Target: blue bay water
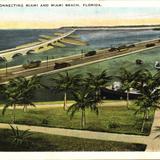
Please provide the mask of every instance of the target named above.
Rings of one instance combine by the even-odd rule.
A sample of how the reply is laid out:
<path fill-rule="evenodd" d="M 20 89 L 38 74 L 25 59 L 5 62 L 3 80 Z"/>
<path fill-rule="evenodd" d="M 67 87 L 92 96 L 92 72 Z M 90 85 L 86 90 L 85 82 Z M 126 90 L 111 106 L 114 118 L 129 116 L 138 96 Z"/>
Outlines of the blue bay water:
<path fill-rule="evenodd" d="M 82 50 L 85 52 L 92 50 L 106 48 L 113 46 L 119 46 L 123 44 L 130 44 L 141 41 L 148 40 L 160 37 L 160 31 L 148 30 L 79 30 L 74 33 L 79 36 L 77 38 L 85 41 L 89 44 L 86 46 L 77 46 L 68 44 L 63 48 L 57 47 L 53 49 L 37 54 L 36 54 L 29 58 L 32 59 L 45 60 L 47 56 L 50 58 L 56 58 L 65 56 L 70 55 L 78 54 L 82 52 Z M 55 32 L 63 32 L 67 31 L 64 29 L 58 30 L 59 29 L 51 30 L 45 29 L 42 29 L 38 30 L 0 30 L 0 50 L 8 49 L 11 48 L 28 43 L 37 41 L 40 35 L 49 35 L 53 36 Z M 9 66 L 17 65 L 25 63 L 28 57 L 27 56 L 23 56 L 15 59 L 10 62 L 9 61 Z M 2 67 L 5 65 L 2 63 L 0 63 L 0 67 Z"/>

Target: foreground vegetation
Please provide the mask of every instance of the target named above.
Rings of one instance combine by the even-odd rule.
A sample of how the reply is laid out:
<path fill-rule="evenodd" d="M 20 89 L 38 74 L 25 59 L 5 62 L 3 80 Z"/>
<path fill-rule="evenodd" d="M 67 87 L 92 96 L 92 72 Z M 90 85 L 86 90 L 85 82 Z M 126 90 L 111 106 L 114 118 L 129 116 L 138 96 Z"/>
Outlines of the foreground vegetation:
<path fill-rule="evenodd" d="M 84 76 L 77 74 L 71 77 L 66 71 L 65 75 L 59 74 L 58 78 L 52 78 L 53 86 L 48 86 L 44 84 L 40 81 L 40 77 L 35 76 L 30 79 L 26 79 L 25 77 L 18 77 L 14 79 L 10 80 L 8 84 L 2 87 L 3 94 L 6 99 L 4 107 L 2 111 L 2 115 L 4 116 L 8 107 L 12 107 L 13 111 L 9 113 L 8 118 L 2 117 L 0 119 L 2 122 L 13 123 L 18 123 L 34 125 L 41 125 L 55 127 L 73 128 L 80 129 L 85 129 L 99 131 L 103 131 L 123 133 L 138 134 L 140 129 L 142 135 L 143 134 L 148 135 L 150 130 L 151 125 L 154 111 L 159 108 L 160 91 L 159 87 L 160 83 L 160 73 L 152 74 L 148 69 L 139 70 L 133 73 L 130 72 L 124 68 L 121 68 L 119 76 L 109 76 L 105 69 L 100 73 L 96 74 L 88 73 Z M 41 110 L 30 110 L 30 113 L 25 114 L 28 106 L 36 106 L 33 102 L 34 91 L 41 87 L 42 87 L 52 91 L 60 92 L 64 92 L 64 111 L 60 111 L 48 109 L 42 112 Z M 105 87 L 110 86 L 110 82 L 114 81 L 117 80 L 121 83 L 119 90 L 127 93 L 126 104 L 126 110 L 123 105 L 123 107 L 116 108 L 114 113 L 114 107 L 112 106 L 111 110 L 106 107 L 102 108 L 98 107 L 100 103 L 102 103 L 103 96 L 101 93 L 101 89 Z M 131 89 L 136 89 L 139 95 L 135 103 L 132 107 L 129 104 L 129 93 Z M 69 92 L 72 96 L 73 104 L 67 108 L 67 96 Z M 19 110 L 16 115 L 17 106 L 23 106 L 23 112 Z M 79 122 L 75 121 L 77 114 L 78 116 Z M 88 111 L 94 112 L 96 114 L 94 116 Z M 120 116 L 115 117 L 113 116 L 117 115 L 117 110 L 119 115 Z M 109 115 L 107 115 L 108 111 L 111 111 Z M 132 116 L 133 120 L 129 121 Z M 12 121 L 10 121 L 10 117 L 12 117 Z M 134 115 L 137 114 L 138 118 Z M 107 118 L 111 116 L 111 119 Z M 57 119 L 54 117 L 58 116 Z M 124 119 L 122 118 L 124 115 Z M 139 127 L 141 124 L 141 128 Z"/>
<path fill-rule="evenodd" d="M 111 101 L 108 105 L 107 102 L 105 107 L 99 107 L 99 114 L 98 116 L 89 110 L 86 110 L 86 116 L 87 122 L 85 127 L 83 128 L 86 130 L 99 131 L 106 132 L 123 133 L 132 134 L 136 134 L 149 135 L 153 119 L 153 111 L 150 115 L 149 118 L 146 122 L 143 133 L 140 132 L 141 128 L 141 123 L 142 115 L 140 114 L 135 115 L 135 111 L 137 107 L 135 107 L 134 103 L 130 105 L 130 110 L 127 109 L 124 102 L 118 101 Z M 16 119 L 15 123 L 21 124 L 25 124 L 42 126 L 55 127 L 64 128 L 81 129 L 79 120 L 81 116 L 81 112 L 77 112 L 73 118 L 71 120 L 67 113 L 60 107 L 55 108 L 53 107 L 49 107 L 45 106 L 47 107 L 43 109 L 38 108 L 28 109 L 28 111 L 23 113 L 22 109 L 17 109 L 16 112 Z M 8 123 L 12 122 L 12 110 L 10 109 L 8 110 L 7 110 L 5 115 L 0 117 L 0 122 Z"/>
<path fill-rule="evenodd" d="M 146 147 L 146 145 L 138 144 L 132 144 L 119 142 L 105 141 L 97 140 L 93 140 L 77 138 L 61 136 L 51 135 L 48 134 L 34 133 L 29 137 L 28 137 L 24 143 L 16 145 L 13 141 L 12 134 L 11 130 L 1 129 L 0 132 L 0 151 L 144 151 Z"/>

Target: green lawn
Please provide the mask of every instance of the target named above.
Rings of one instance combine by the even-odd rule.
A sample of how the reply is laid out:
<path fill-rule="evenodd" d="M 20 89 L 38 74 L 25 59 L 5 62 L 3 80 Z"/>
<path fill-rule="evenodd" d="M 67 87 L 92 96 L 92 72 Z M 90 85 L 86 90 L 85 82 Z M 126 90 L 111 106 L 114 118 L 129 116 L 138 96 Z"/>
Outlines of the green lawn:
<path fill-rule="evenodd" d="M 34 133 L 29 137 L 26 140 L 23 144 L 15 145 L 15 143 L 13 143 L 12 134 L 11 130 L 6 130 L 0 129 L 0 151 L 144 151 L 146 147 L 146 145 L 138 144 L 133 144 L 118 142 L 107 141 L 95 140 L 76 138 L 62 136 L 50 135 L 48 134 Z"/>
<path fill-rule="evenodd" d="M 131 107 L 133 109 L 127 110 L 125 105 L 123 104 L 115 105 L 113 102 L 113 105 L 109 104 L 108 106 L 106 103 L 106 107 L 99 107 L 99 113 L 98 117 L 94 112 L 92 112 L 89 110 L 86 111 L 87 123 L 86 127 L 84 129 L 88 130 L 106 132 L 124 133 L 131 134 L 136 134 L 149 135 L 153 119 L 153 111 L 151 114 L 145 126 L 144 133 L 140 132 L 142 120 L 142 116 L 141 114 L 137 115 L 133 114 L 135 113 L 135 107 L 133 103 Z M 81 114 L 80 112 L 76 113 L 72 120 L 70 120 L 70 118 L 66 111 L 64 111 L 61 107 L 57 108 L 52 107 L 52 108 L 47 107 L 44 109 L 37 108 L 33 109 L 29 109 L 25 114 L 21 109 L 16 109 L 16 123 L 19 124 L 25 124 L 43 126 L 56 127 L 61 128 L 65 128 L 80 129 L 80 118 Z M 0 116 L 0 122 L 9 123 L 11 123 L 12 119 L 12 110 L 8 109 L 10 110 L 7 110 L 5 116 Z"/>

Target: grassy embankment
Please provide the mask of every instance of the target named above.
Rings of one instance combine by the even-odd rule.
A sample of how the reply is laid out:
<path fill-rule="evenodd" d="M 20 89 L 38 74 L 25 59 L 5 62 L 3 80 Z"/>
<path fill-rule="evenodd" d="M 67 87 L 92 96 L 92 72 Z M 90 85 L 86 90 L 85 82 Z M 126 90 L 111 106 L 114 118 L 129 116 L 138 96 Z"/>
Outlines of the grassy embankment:
<path fill-rule="evenodd" d="M 120 142 L 105 141 L 97 140 L 92 140 L 86 139 L 76 138 L 61 136 L 50 135 L 48 134 L 34 133 L 24 141 L 24 143 L 16 145 L 13 141 L 11 130 L 1 129 L 0 130 L 0 151 L 144 151 L 146 147 L 146 145 L 138 144 L 132 144 Z"/>

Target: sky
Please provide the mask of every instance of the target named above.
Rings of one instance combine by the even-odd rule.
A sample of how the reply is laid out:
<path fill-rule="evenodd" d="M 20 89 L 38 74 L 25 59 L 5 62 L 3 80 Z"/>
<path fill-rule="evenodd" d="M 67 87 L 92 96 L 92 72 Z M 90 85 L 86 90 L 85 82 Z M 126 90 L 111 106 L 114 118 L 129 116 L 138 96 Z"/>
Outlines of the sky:
<path fill-rule="evenodd" d="M 25 4 L 36 4 L 39 2 L 36 0 L 28 0 L 27 2 L 21 3 L 24 1 L 11 0 L 13 1 L 5 0 L 0 0 L 0 28 L 4 29 L 8 29 L 12 28 L 17 29 L 22 28 L 56 28 L 66 26 L 104 26 L 127 25 L 133 25 L 156 24 L 160 24 L 160 5 L 148 6 L 143 7 L 143 5 L 135 5 L 129 4 L 128 6 L 121 4 L 123 3 L 118 3 L 110 5 L 110 3 L 103 3 L 103 0 L 96 0 L 94 4 L 101 4 L 101 7 L 82 7 L 83 1 L 82 4 L 80 0 L 74 1 L 67 0 L 69 1 L 66 3 L 79 4 L 81 7 L 64 7 L 66 6 L 61 7 L 2 7 L 2 4 L 11 4 L 10 1 L 14 4 L 22 4 L 25 6 Z M 46 0 L 41 1 L 45 4 L 49 4 L 49 5 L 57 3 L 58 4 L 65 4 L 60 0 L 57 2 L 53 0 L 48 1 Z M 87 0 L 85 2 L 85 4 L 91 3 Z M 94 0 L 92 0 L 93 5 Z M 39 3 L 40 6 L 40 0 Z"/>

